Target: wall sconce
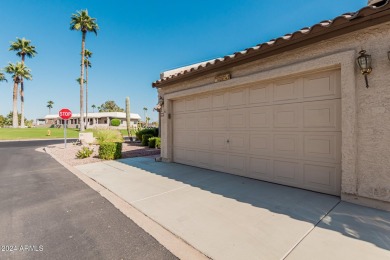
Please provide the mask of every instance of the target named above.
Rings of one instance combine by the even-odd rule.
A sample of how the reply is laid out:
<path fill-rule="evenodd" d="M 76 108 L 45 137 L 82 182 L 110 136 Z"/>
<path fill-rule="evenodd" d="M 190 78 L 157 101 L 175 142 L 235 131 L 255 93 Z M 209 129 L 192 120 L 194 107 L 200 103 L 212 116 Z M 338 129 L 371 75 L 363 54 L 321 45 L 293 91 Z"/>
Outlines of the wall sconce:
<path fill-rule="evenodd" d="M 363 76 L 364 74 L 366 84 L 366 88 L 369 88 L 367 75 L 371 73 L 372 69 L 371 64 L 372 58 L 371 60 L 371 55 L 366 54 L 366 50 L 362 50 L 358 53 L 361 55 L 357 58 L 357 62 L 361 72 Z"/>

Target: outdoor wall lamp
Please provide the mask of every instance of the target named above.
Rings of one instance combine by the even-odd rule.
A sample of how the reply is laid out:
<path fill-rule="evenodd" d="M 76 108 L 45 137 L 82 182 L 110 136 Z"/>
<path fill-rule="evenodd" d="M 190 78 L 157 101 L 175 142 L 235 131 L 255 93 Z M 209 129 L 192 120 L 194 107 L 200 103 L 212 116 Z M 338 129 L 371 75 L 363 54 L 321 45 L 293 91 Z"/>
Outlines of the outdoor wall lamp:
<path fill-rule="evenodd" d="M 369 88 L 367 75 L 371 73 L 372 69 L 371 64 L 372 58 L 371 60 L 371 55 L 366 54 L 366 50 L 362 50 L 358 53 L 360 54 L 358 58 L 357 56 L 357 62 L 359 66 L 361 73 L 365 76 L 366 88 Z M 389 53 L 388 55 L 390 55 Z"/>

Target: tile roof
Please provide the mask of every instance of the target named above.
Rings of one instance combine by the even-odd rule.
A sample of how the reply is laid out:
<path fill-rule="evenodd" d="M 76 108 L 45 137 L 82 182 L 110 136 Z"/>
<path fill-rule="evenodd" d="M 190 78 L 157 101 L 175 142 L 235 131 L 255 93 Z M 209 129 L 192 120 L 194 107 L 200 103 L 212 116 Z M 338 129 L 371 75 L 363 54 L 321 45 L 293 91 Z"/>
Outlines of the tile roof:
<path fill-rule="evenodd" d="M 360 18 L 368 17 L 390 9 L 389 0 L 387 0 L 384 4 L 376 6 L 367 6 L 355 12 L 343 14 L 331 20 L 322 21 L 310 27 L 303 28 L 293 33 L 287 34 L 281 37 L 257 45 L 224 57 L 176 69 L 162 73 L 162 78 L 152 83 L 152 87 L 159 87 L 164 84 L 195 74 L 197 72 L 208 71 L 214 68 L 234 63 L 235 61 L 242 60 L 274 51 L 284 47 L 315 38 L 341 29 L 352 25 L 354 21 Z M 337 34 L 329 36 L 329 38 L 337 36 Z M 375 22 L 365 26 L 375 25 Z M 356 29 L 365 28 L 361 26 Z M 389 17 L 386 21 L 390 21 Z"/>

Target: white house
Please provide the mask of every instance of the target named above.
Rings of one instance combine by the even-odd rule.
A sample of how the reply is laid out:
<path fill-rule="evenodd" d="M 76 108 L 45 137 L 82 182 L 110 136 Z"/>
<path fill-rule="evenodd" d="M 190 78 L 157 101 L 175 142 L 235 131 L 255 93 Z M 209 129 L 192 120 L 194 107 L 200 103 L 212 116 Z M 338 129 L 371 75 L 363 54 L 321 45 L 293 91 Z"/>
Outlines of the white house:
<path fill-rule="evenodd" d="M 165 161 L 181 163 L 338 196 L 343 200 L 390 210 L 390 30 L 390 1 L 372 1 L 365 8 L 314 25 L 218 59 L 162 73 L 161 78 L 153 83 L 161 100 L 161 119 L 162 157 Z M 265 21 L 270 27 L 273 21 Z"/>
<path fill-rule="evenodd" d="M 88 122 L 87 127 L 97 128 L 110 126 L 111 119 L 120 119 L 121 121 L 119 128 L 126 128 L 126 113 L 122 112 L 100 112 L 98 113 L 88 113 Z M 64 120 L 61 119 L 58 114 L 53 115 L 47 115 L 42 119 L 37 119 L 37 125 L 50 125 L 61 126 L 64 124 Z M 67 122 L 69 128 L 78 128 L 80 124 L 80 114 L 73 114 L 71 118 Z M 138 114 L 132 113 L 131 112 L 130 117 L 131 126 L 136 127 L 141 118 Z M 84 114 L 85 119 L 86 114 Z"/>

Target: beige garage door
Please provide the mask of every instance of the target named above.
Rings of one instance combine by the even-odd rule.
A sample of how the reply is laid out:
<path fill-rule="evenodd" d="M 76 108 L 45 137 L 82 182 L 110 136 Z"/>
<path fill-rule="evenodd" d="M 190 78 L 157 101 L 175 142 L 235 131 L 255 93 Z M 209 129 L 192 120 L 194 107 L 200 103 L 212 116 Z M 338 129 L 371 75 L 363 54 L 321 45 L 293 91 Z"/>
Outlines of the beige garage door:
<path fill-rule="evenodd" d="M 336 195 L 340 195 L 341 163 L 341 111 L 340 88 L 340 71 L 324 72 L 278 81 L 234 88 L 228 90 L 187 97 L 173 101 L 173 157 L 175 162 L 221 171 L 243 176 Z"/>

